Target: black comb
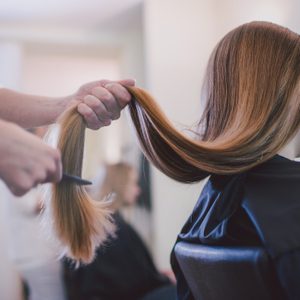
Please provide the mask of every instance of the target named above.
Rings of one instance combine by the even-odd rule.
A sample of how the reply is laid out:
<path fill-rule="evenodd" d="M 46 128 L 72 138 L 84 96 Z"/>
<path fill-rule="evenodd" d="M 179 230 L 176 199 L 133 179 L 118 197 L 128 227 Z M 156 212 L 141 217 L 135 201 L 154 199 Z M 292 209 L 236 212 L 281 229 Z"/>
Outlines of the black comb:
<path fill-rule="evenodd" d="M 92 182 L 81 178 L 81 177 L 73 175 L 67 174 L 68 173 L 63 173 L 62 179 L 61 181 L 69 182 L 73 183 L 77 185 L 91 185 L 92 183 Z"/>

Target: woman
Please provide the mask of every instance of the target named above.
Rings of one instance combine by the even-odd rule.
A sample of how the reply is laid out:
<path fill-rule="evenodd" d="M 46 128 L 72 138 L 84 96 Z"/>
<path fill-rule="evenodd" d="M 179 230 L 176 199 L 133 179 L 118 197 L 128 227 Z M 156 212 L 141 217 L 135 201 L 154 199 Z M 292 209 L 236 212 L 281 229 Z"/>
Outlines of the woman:
<path fill-rule="evenodd" d="M 129 105 L 131 116 L 144 152 L 148 159 L 166 175 L 178 181 L 187 183 L 196 182 L 211 175 L 190 217 L 183 228 L 178 239 L 194 243 L 224 245 L 263 245 L 271 257 L 283 290 L 289 299 L 300 299 L 300 286 L 297 281 L 300 274 L 300 205 L 299 201 L 300 189 L 300 167 L 299 163 L 279 155 L 285 148 L 293 145 L 296 157 L 300 152 L 298 138 L 300 126 L 300 36 L 283 27 L 268 22 L 252 22 L 241 26 L 228 33 L 219 43 L 211 55 L 206 74 L 203 95 L 206 104 L 204 112 L 199 124 L 199 138 L 194 140 L 179 133 L 168 121 L 149 94 L 139 88 L 126 86 L 133 98 Z M 179 299 L 194 299 L 173 254 L 172 264 L 177 277 Z"/>
<path fill-rule="evenodd" d="M 263 245 L 272 259 L 281 285 L 287 298 L 292 299 L 300 299 L 299 277 L 300 273 L 300 163 L 292 160 L 300 153 L 299 133 L 300 125 L 300 38 L 298 34 L 275 24 L 264 22 L 252 22 L 241 26 L 228 33 L 217 45 L 210 58 L 205 78 L 203 93 L 206 106 L 199 124 L 199 138 L 195 140 L 185 137 L 174 129 L 148 94 L 136 88 L 128 88 L 136 99 L 129 104 L 132 118 L 142 147 L 147 157 L 163 172 L 170 177 L 181 182 L 196 182 L 211 175 L 190 217 L 183 228 L 177 239 L 193 243 L 223 245 Z M 177 278 L 179 299 L 194 299 L 174 255 L 172 255 L 172 265 Z M 295 156 L 284 157 L 276 154 L 280 153 L 284 154 L 286 148 L 293 147 Z"/>
<path fill-rule="evenodd" d="M 168 300 L 174 298 L 175 288 L 170 282 L 167 277 L 158 272 L 151 257 L 145 245 L 133 227 L 124 220 L 120 211 L 124 207 L 131 207 L 135 204 L 140 193 L 140 188 L 138 184 L 138 174 L 136 170 L 128 164 L 122 163 L 108 165 L 103 168 L 97 177 L 94 184 L 96 188 L 91 191 L 93 198 L 100 200 L 110 196 L 112 202 L 113 216 L 117 229 L 115 238 L 108 242 L 104 248 L 98 248 L 95 260 L 87 266 L 83 266 L 76 270 L 73 270 L 67 267 L 66 278 L 67 288 L 69 292 L 69 299 L 87 300 L 91 299 L 112 300 L 116 300 L 120 299 L 129 300 L 141 299 L 146 295 L 155 291 L 155 295 L 147 296 L 149 300 Z"/>

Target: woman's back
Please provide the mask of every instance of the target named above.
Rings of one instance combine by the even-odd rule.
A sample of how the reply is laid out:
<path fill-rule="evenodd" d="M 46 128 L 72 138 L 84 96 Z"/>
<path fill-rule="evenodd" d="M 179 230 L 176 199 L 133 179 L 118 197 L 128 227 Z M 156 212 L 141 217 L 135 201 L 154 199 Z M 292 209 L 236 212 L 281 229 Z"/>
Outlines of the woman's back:
<path fill-rule="evenodd" d="M 298 283 L 298 276 L 300 272 L 300 202 L 299 198 L 300 192 L 300 185 L 296 183 L 300 181 L 300 162 L 291 161 L 281 156 L 276 156 L 258 167 L 240 174 L 228 176 L 212 176 L 204 188 L 194 210 L 178 237 L 178 241 L 184 241 L 212 245 L 264 246 L 273 261 L 279 281 L 285 292 L 292 299 L 298 299 L 300 295 L 300 287 Z M 179 283 L 178 292 L 181 299 L 192 299 L 187 283 L 186 284 L 173 252 L 172 257 L 172 264 Z"/>

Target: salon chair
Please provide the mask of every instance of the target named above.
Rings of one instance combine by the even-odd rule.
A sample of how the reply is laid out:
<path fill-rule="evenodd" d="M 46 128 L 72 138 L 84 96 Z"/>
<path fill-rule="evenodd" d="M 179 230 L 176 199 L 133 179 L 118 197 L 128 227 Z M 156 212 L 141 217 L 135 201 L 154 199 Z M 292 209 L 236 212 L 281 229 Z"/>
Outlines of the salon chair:
<path fill-rule="evenodd" d="M 284 300 L 278 281 L 275 275 L 275 271 L 268 256 L 263 248 L 257 247 L 234 247 L 212 246 L 193 244 L 182 242 L 178 242 L 175 248 L 175 254 L 184 276 L 193 295 L 196 300 Z"/>

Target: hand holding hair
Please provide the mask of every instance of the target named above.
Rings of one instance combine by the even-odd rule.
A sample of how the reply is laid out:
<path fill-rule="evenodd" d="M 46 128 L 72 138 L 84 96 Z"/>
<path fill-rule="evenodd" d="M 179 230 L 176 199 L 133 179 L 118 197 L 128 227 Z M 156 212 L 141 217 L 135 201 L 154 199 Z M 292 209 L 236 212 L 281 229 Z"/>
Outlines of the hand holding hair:
<path fill-rule="evenodd" d="M 114 82 L 106 80 L 97 81 L 85 84 L 75 93 L 69 96 L 56 98 L 25 94 L 4 88 L 0 88 L 0 123 L 1 139 L 0 152 L 1 156 L 0 167 L 0 177 L 7 185 L 11 192 L 18 196 L 23 195 L 39 183 L 52 182 L 56 182 L 60 181 L 62 174 L 61 160 L 59 151 L 50 147 L 38 138 L 18 127 L 16 124 L 25 128 L 29 128 L 41 126 L 54 123 L 58 117 L 71 107 L 77 106 L 78 112 L 84 117 L 87 127 L 93 129 L 97 129 L 103 126 L 107 126 L 111 121 L 119 117 L 121 109 L 127 104 L 130 99 L 130 95 L 121 84 L 125 84 L 130 86 L 134 86 L 134 80 L 129 79 L 118 82 Z M 108 85 L 106 89 L 103 86 Z"/>
<path fill-rule="evenodd" d="M 120 116 L 121 111 L 130 101 L 131 97 L 127 90 L 122 85 L 135 86 L 135 81 L 131 79 L 126 79 L 124 80 L 116 81 L 102 80 L 89 83 L 82 86 L 72 98 L 72 100 L 69 104 L 70 108 L 77 103 L 77 110 L 84 118 L 87 127 L 91 129 L 98 129 L 104 126 L 110 125 L 112 121 L 118 119 Z"/>

